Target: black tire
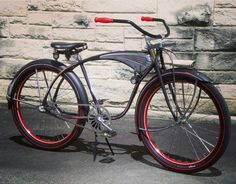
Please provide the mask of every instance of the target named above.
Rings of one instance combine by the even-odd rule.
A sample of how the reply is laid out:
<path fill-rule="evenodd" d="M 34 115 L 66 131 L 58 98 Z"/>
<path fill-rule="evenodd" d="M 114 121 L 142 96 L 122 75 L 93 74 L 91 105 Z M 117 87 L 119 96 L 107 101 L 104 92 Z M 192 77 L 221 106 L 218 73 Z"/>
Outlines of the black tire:
<path fill-rule="evenodd" d="M 192 173 L 200 171 L 209 167 L 215 163 L 223 154 L 228 144 L 230 136 L 230 127 L 231 125 L 230 114 L 226 104 L 222 96 L 212 83 L 207 82 L 203 82 L 194 77 L 190 77 L 183 72 L 175 76 L 175 83 L 178 108 L 174 102 L 173 97 L 170 93 L 170 87 L 171 85 L 173 90 L 173 75 L 166 75 L 163 79 L 172 106 L 177 116 L 182 117 L 181 116 L 191 102 L 191 94 L 196 97 L 196 99 L 193 98 L 192 107 L 193 111 L 190 115 L 189 119 L 174 120 L 166 104 L 160 84 L 159 79 L 154 79 L 146 85 L 140 96 L 137 107 L 136 115 L 137 115 L 138 130 L 142 141 L 155 160 L 156 160 L 168 169 L 178 172 L 187 173 Z M 188 88 L 191 92 L 187 93 L 183 92 Z"/>
<path fill-rule="evenodd" d="M 42 99 L 46 92 L 50 83 L 55 77 L 60 72 L 66 67 L 62 64 L 52 60 L 38 60 L 28 64 L 22 68 L 17 79 L 16 85 L 13 88 L 14 100 L 11 108 L 15 123 L 20 132 L 30 143 L 39 148 L 47 150 L 57 150 L 65 147 L 78 137 L 83 132 L 83 128 L 75 126 L 75 124 L 85 125 L 85 120 L 75 119 L 72 123 L 53 116 L 40 106 Z M 47 100 L 48 102 L 59 108 L 63 111 L 74 113 L 84 116 L 85 114 L 84 108 L 78 105 L 84 97 L 81 93 L 81 83 L 73 72 L 67 72 L 59 78 L 55 84 L 59 84 L 61 81 L 60 88 L 55 95 L 56 85 L 54 85 Z M 57 97 L 53 100 L 53 95 Z"/>

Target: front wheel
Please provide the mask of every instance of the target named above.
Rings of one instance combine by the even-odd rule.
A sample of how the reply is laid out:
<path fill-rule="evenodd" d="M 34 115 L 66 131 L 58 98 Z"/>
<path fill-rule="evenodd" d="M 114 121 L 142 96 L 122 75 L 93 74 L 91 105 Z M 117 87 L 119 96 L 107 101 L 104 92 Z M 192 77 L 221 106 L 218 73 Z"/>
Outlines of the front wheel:
<path fill-rule="evenodd" d="M 158 79 L 154 80 L 148 84 L 142 92 L 139 101 L 137 113 L 138 119 L 138 130 L 140 134 L 140 137 L 145 146 L 156 160 L 166 167 L 177 172 L 192 173 L 205 169 L 215 163 L 221 156 L 224 152 L 229 142 L 230 128 L 230 115 L 226 104 L 223 98 L 216 88 L 210 83 L 200 81 L 194 78 L 190 78 L 184 74 L 179 74 L 173 79 L 172 74 L 163 78 L 166 90 L 171 107 L 173 108 L 174 116 L 170 112 L 166 102 Z"/>

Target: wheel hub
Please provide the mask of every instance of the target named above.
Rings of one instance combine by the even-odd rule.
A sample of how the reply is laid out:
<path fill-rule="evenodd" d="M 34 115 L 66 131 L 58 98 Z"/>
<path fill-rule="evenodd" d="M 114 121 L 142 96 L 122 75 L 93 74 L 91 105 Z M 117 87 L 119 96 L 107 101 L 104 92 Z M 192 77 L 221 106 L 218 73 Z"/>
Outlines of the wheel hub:
<path fill-rule="evenodd" d="M 43 113 L 47 112 L 46 111 L 45 107 L 41 105 L 41 106 L 38 107 L 39 112 Z"/>
<path fill-rule="evenodd" d="M 183 125 L 187 123 L 187 121 L 186 117 L 183 117 L 179 119 L 176 123 L 179 125 Z"/>

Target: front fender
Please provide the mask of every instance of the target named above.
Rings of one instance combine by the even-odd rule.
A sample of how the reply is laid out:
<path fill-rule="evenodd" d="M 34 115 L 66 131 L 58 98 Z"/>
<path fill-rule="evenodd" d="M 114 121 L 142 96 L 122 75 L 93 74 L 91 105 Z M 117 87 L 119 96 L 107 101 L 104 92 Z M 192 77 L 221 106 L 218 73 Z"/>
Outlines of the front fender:
<path fill-rule="evenodd" d="M 146 92 L 153 84 L 154 83 L 160 83 L 158 78 L 156 77 L 158 76 L 155 76 L 149 80 L 143 88 L 140 93 L 136 104 L 135 117 L 135 124 L 137 133 L 140 140 L 141 140 L 139 128 L 140 121 L 139 114 L 141 110 L 141 101 L 144 96 Z M 196 70 L 192 69 L 176 68 L 174 71 L 175 76 L 183 76 L 186 78 L 190 78 L 194 80 L 197 80 L 202 82 L 211 83 L 211 80 L 204 74 Z M 173 70 L 171 69 L 167 70 L 162 74 L 163 81 L 166 77 L 170 77 L 173 76 Z"/>
<path fill-rule="evenodd" d="M 185 75 L 185 76 L 193 79 L 197 79 L 202 82 L 210 82 L 211 84 L 211 79 L 204 74 L 194 69 L 193 69 L 178 68 L 174 69 L 175 75 Z M 165 76 L 173 75 L 173 70 L 171 69 L 167 70 L 162 74 L 162 77 L 167 77 Z M 152 80 L 151 78 L 150 82 Z"/>

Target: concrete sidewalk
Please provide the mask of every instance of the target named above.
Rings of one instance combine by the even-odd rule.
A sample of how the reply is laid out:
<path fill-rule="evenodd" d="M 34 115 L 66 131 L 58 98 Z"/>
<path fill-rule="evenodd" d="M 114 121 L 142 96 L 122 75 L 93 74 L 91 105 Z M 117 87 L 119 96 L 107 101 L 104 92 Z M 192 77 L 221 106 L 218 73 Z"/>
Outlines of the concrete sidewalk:
<path fill-rule="evenodd" d="M 34 148 L 24 140 L 17 130 L 11 117 L 11 113 L 6 107 L 0 106 L 0 184 L 25 184 L 23 183 L 32 184 L 57 184 L 72 184 L 76 183 L 81 184 L 134 184 L 175 183 L 188 184 L 209 183 L 207 184 L 216 183 L 236 183 L 236 146 L 234 142 L 236 139 L 236 125 L 232 125 L 232 134 L 230 144 L 226 152 L 220 160 L 212 167 L 204 171 L 191 175 L 181 174 L 169 171 L 164 168 L 151 157 L 147 153 L 135 134 L 131 133 L 135 131 L 133 118 L 127 117 L 113 123 L 118 135 L 110 140 L 116 156 L 111 155 L 107 146 L 103 138 L 99 138 L 98 153 L 96 162 L 93 162 L 92 145 L 94 138 L 93 134 L 85 130 L 82 135 L 81 138 L 63 150 L 58 152 L 43 151 Z"/>

